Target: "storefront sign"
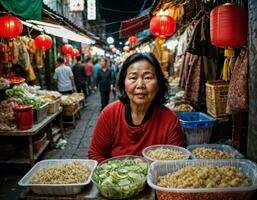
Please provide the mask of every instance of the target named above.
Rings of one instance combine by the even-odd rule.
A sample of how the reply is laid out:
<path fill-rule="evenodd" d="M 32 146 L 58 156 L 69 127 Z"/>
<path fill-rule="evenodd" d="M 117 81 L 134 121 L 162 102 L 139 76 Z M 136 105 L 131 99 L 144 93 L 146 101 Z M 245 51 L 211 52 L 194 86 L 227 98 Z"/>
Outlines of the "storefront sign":
<path fill-rule="evenodd" d="M 96 1 L 94 0 L 87 0 L 87 19 L 90 20 L 95 20 L 96 18 Z"/>
<path fill-rule="evenodd" d="M 70 0 L 70 11 L 75 12 L 80 12 L 84 10 L 84 0 Z"/>

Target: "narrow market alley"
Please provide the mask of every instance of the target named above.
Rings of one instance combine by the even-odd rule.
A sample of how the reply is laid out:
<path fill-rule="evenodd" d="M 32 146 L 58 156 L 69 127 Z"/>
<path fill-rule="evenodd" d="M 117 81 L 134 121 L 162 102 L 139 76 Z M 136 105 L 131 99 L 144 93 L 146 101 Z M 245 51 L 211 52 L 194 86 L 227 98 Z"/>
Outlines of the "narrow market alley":
<path fill-rule="evenodd" d="M 81 111 L 81 119 L 77 121 L 76 127 L 74 128 L 71 126 L 64 126 L 64 138 L 67 142 L 62 150 L 61 148 L 46 149 L 43 155 L 39 159 L 38 161 L 46 159 L 83 159 L 87 158 L 87 151 L 94 128 L 96 122 L 100 112 L 100 96 L 98 91 L 89 96 L 87 104 Z M 17 183 L 28 171 L 31 167 L 28 165 L 4 165 L 0 167 L 0 200 L 14 200 L 19 198 L 19 195 L 24 188 L 18 186 Z M 111 93 L 110 102 L 114 100 Z"/>

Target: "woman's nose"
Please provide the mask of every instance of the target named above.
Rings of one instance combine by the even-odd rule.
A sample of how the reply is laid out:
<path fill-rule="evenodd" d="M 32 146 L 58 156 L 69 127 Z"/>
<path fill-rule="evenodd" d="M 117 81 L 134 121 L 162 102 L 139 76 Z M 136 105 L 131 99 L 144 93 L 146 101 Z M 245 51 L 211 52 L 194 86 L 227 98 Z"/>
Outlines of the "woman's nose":
<path fill-rule="evenodd" d="M 137 87 L 145 87 L 145 84 L 143 79 L 138 79 L 137 82 Z"/>

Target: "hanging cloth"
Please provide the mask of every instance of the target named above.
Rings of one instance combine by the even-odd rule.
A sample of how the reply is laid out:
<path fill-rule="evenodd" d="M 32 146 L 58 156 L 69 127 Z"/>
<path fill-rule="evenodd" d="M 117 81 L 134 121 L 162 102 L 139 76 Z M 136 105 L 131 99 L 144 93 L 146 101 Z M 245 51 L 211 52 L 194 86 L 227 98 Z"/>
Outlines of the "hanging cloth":
<path fill-rule="evenodd" d="M 248 57 L 247 50 L 243 48 L 240 52 L 239 56 L 237 58 L 231 78 L 228 91 L 228 97 L 226 111 L 227 113 L 232 114 L 238 113 L 244 111 L 248 110 L 248 82 L 247 84 L 248 76 Z"/>

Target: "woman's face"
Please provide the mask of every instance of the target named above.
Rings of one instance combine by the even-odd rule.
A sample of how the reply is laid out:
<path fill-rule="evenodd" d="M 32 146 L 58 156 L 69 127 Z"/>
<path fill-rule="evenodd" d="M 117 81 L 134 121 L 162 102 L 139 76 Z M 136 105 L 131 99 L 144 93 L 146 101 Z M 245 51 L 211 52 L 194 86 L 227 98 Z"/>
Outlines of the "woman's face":
<path fill-rule="evenodd" d="M 145 60 L 141 60 L 132 64 L 128 67 L 126 76 L 125 81 L 125 90 L 129 99 L 132 104 L 137 105 L 143 105 L 145 106 L 150 105 L 155 96 L 158 91 L 159 87 L 157 78 L 155 72 L 154 68 L 149 62 Z"/>

